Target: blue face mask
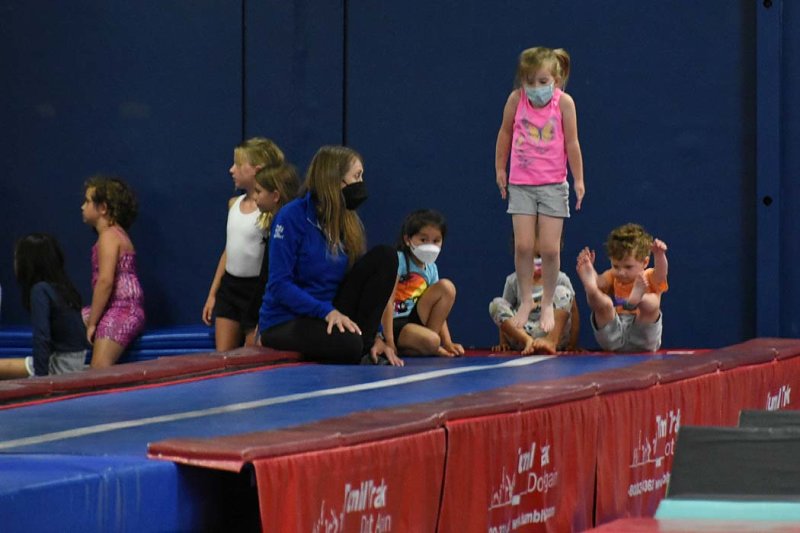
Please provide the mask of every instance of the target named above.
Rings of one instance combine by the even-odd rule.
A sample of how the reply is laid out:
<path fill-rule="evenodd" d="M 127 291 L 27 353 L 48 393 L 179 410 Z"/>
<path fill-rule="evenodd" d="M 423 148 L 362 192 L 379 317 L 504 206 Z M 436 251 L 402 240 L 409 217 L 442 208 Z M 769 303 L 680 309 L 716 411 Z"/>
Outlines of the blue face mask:
<path fill-rule="evenodd" d="M 525 86 L 525 93 L 533 105 L 537 107 L 543 107 L 552 99 L 554 90 L 554 83 L 546 86 L 534 87 Z"/>

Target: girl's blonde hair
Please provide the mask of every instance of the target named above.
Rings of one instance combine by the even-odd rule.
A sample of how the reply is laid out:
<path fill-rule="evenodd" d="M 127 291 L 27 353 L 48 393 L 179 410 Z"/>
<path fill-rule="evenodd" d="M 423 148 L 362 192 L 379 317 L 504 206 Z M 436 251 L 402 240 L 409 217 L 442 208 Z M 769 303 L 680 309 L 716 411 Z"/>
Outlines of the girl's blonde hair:
<path fill-rule="evenodd" d="M 272 140 L 262 137 L 254 137 L 243 142 L 234 149 L 235 158 L 242 158 L 254 166 L 260 166 L 264 168 L 279 166 L 285 162 L 285 157 L 282 151 Z"/>
<path fill-rule="evenodd" d="M 556 85 L 563 90 L 566 86 L 570 71 L 570 56 L 563 48 L 553 49 L 543 47 L 534 47 L 522 51 L 519 57 L 516 78 L 516 86 L 520 87 L 529 74 L 536 72 L 543 67 L 548 68 L 555 79 Z"/>
<path fill-rule="evenodd" d="M 309 191 L 316 202 L 318 221 L 327 238 L 331 252 L 337 252 L 342 249 L 347 253 L 350 266 L 366 251 L 366 239 L 363 224 L 355 211 L 346 209 L 342 190 L 342 181 L 356 160 L 363 161 L 358 152 L 343 146 L 323 146 L 316 153 L 309 166 L 303 189 Z"/>
<path fill-rule="evenodd" d="M 300 184 L 296 168 L 288 162 L 276 167 L 266 167 L 259 170 L 255 176 L 256 182 L 263 188 L 271 193 L 276 191 L 279 193 L 278 210 L 287 203 L 297 197 Z M 260 227 L 265 230 L 269 230 L 274 213 L 265 212 L 260 215 L 258 222 Z"/>

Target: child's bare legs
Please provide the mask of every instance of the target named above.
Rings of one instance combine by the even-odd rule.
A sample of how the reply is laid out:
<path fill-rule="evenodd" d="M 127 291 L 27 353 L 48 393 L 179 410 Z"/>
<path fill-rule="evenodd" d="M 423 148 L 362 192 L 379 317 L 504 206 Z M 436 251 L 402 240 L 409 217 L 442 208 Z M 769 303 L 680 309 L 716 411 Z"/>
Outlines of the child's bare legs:
<path fill-rule="evenodd" d="M 647 279 L 645 273 L 641 272 L 637 277 L 627 303 L 638 306 L 639 313 L 635 321 L 642 323 L 655 323 L 658 319 L 660 315 L 660 294 L 651 293 L 647 293 Z"/>
<path fill-rule="evenodd" d="M 615 316 L 615 311 L 613 302 L 609 296 L 604 293 L 598 288 L 597 281 L 597 273 L 593 265 L 594 255 L 588 248 L 585 248 L 578 254 L 576 270 L 583 285 L 587 296 L 587 302 L 594 316 L 595 326 L 600 329 L 612 321 Z"/>
<path fill-rule="evenodd" d="M 12 359 L 0 359 L 0 379 L 11 379 L 26 378 L 29 376 L 26 364 L 24 358 L 16 358 Z"/>
<path fill-rule="evenodd" d="M 216 351 L 221 352 L 232 350 L 240 346 L 242 339 L 241 324 L 237 321 L 221 317 L 215 318 L 215 347 Z"/>
<path fill-rule="evenodd" d="M 537 217 L 532 215 L 514 214 L 512 218 L 515 248 L 515 269 L 517 276 L 519 306 L 514 317 L 510 319 L 515 327 L 520 328 L 524 326 L 533 307 L 532 291 L 533 285 L 534 254 Z"/>
<path fill-rule="evenodd" d="M 538 220 L 539 226 L 539 252 L 542 259 L 542 278 L 543 292 L 541 304 L 540 326 L 545 333 L 553 330 L 555 323 L 553 302 L 554 294 L 560 268 L 560 258 L 561 236 L 563 225 L 563 219 L 544 215 L 540 215 Z"/>
<path fill-rule="evenodd" d="M 453 283 L 446 279 L 441 279 L 428 288 L 419 299 L 416 305 L 417 312 L 424 326 L 416 324 L 408 324 L 402 329 L 398 339 L 396 339 L 398 348 L 401 352 L 419 355 L 450 355 L 441 348 L 441 338 L 439 334 L 454 304 L 456 293 L 456 289 Z"/>
<path fill-rule="evenodd" d="M 94 341 L 92 350 L 91 369 L 109 367 L 115 364 L 124 351 L 124 347 L 111 339 L 105 338 L 101 338 Z"/>

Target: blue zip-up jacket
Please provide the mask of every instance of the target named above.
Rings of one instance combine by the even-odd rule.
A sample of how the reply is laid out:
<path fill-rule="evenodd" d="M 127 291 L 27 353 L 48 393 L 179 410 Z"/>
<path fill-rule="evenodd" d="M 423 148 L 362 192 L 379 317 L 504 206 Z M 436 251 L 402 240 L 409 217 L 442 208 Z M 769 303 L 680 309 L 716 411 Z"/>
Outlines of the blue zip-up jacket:
<path fill-rule="evenodd" d="M 308 192 L 304 197 L 296 199 L 281 208 L 272 222 L 269 246 L 269 277 L 259 316 L 259 329 L 263 332 L 270 328 L 293 319 L 304 316 L 323 319 L 334 308 L 332 301 L 349 267 L 347 254 L 343 251 L 331 252 L 326 238 L 318 223 L 315 202 Z"/>

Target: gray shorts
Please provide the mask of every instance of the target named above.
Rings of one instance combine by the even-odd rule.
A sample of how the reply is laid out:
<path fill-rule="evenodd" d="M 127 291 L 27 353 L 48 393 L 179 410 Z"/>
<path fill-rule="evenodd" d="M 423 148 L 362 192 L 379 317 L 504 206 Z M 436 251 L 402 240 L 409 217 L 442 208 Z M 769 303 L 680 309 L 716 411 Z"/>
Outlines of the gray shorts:
<path fill-rule="evenodd" d="M 562 183 L 536 186 L 528 185 L 515 185 L 509 184 L 508 189 L 509 202 L 507 212 L 509 214 L 538 215 L 540 214 L 557 218 L 570 218 L 569 203 L 569 185 L 566 181 Z"/>
<path fill-rule="evenodd" d="M 48 375 L 55 375 L 68 373 L 85 370 L 87 366 L 86 362 L 87 350 L 72 352 L 56 352 L 51 355 L 49 362 Z M 34 375 L 33 357 L 28 356 L 25 361 L 26 367 L 30 376 Z"/>
<path fill-rule="evenodd" d="M 643 324 L 636 321 L 636 315 L 630 314 L 619 315 L 615 313 L 615 318 L 602 328 L 597 329 L 594 314 L 591 315 L 591 323 L 595 338 L 602 349 L 606 351 L 635 353 L 640 352 L 653 352 L 659 349 L 661 345 L 662 329 L 662 316 L 654 323 Z"/>

